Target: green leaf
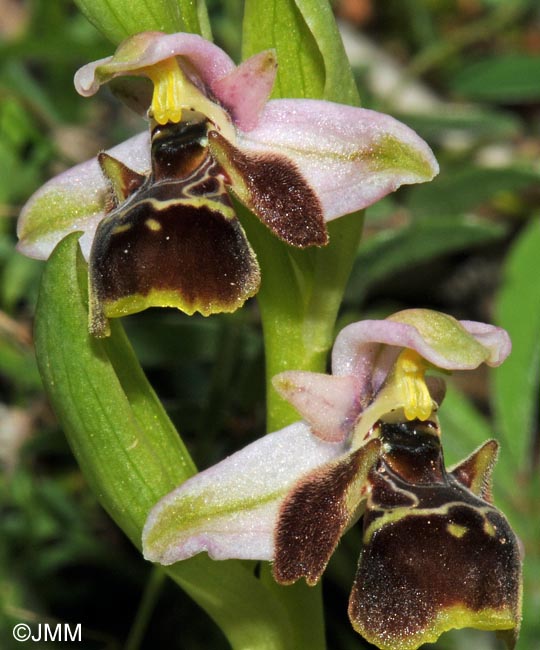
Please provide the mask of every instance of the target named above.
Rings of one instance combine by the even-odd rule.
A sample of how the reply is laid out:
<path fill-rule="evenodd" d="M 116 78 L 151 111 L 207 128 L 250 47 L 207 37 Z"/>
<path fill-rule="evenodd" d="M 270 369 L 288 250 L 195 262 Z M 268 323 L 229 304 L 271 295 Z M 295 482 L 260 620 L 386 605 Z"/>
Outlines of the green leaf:
<path fill-rule="evenodd" d="M 262 3 L 255 0 L 248 0 L 245 4 L 244 22 L 243 55 L 244 59 L 260 51 L 272 48 L 276 50 L 279 67 L 273 91 L 273 97 L 305 97 L 316 98 L 321 97 L 324 90 L 324 62 L 314 37 L 295 3 L 288 0 L 272 0 Z"/>
<path fill-rule="evenodd" d="M 116 44 L 133 34 L 144 31 L 155 30 L 169 33 L 180 32 L 202 33 L 206 38 L 211 38 L 204 0 L 74 0 L 88 19 L 110 40 Z"/>
<path fill-rule="evenodd" d="M 540 335 L 540 220 L 535 217 L 512 246 L 503 271 L 503 281 L 496 305 L 496 322 L 510 333 L 513 346 L 511 355 L 494 375 L 494 403 L 497 427 L 504 438 L 514 461 L 514 471 L 525 471 L 531 468 L 534 428 L 538 416 L 539 392 Z"/>
<path fill-rule="evenodd" d="M 2 277 L 0 277 L 0 292 L 3 308 L 11 311 L 19 301 L 28 300 L 33 295 L 33 289 L 37 286 L 42 268 L 42 263 L 36 260 L 24 257 L 12 249 L 10 254 L 6 260 L 4 265 Z"/>
<path fill-rule="evenodd" d="M 192 461 L 139 366 L 118 321 L 111 323 L 112 336 L 107 339 L 95 339 L 88 334 L 87 291 L 86 265 L 78 250 L 78 233 L 63 240 L 54 251 L 45 268 L 36 314 L 35 339 L 37 359 L 45 388 L 74 453 L 89 484 L 106 510 L 136 545 L 140 546 L 142 529 L 148 513 L 155 503 L 195 471 Z M 281 650 L 287 648 L 291 632 L 288 614 L 261 582 L 256 579 L 250 566 L 236 561 L 212 562 L 207 556 L 198 556 L 168 568 L 167 573 L 185 589 L 218 623 L 236 650 L 266 649 Z"/>
<path fill-rule="evenodd" d="M 303 17 L 314 38 L 320 51 L 324 64 L 325 69 L 323 98 L 332 101 L 353 105 L 359 105 L 359 97 L 354 80 L 330 4 L 319 0 L 296 0 L 296 6 Z"/>
<path fill-rule="evenodd" d="M 540 100 L 540 56 L 535 56 L 523 54 L 496 55 L 476 62 L 462 69 L 456 76 L 451 84 L 452 90 L 470 100 L 507 103 L 520 102 L 530 102 Z"/>
<path fill-rule="evenodd" d="M 358 95 L 337 27 L 330 6 L 325 0 L 272 0 L 262 3 L 258 0 L 246 0 L 243 29 L 243 59 L 265 49 L 272 48 L 276 50 L 279 67 L 273 97 L 322 98 L 347 104 L 358 105 Z"/>
<path fill-rule="evenodd" d="M 10 174 L 5 174 L 0 177 L 0 203 L 12 204 L 25 199 L 41 180 L 42 166 L 50 155 L 53 147 L 51 143 L 32 121 L 32 117 L 24 104 L 19 98 L 12 96 L 10 89 L 4 90 L 0 79 L 0 168 L 10 170 Z M 19 80 L 24 86 L 24 75 L 19 75 Z"/>
<path fill-rule="evenodd" d="M 494 168 L 468 167 L 455 170 L 443 170 L 442 174 L 430 183 L 412 187 L 409 191 L 407 199 L 407 206 L 415 217 L 431 217 L 440 214 L 442 205 L 446 215 L 459 215 L 472 210 L 484 202 L 503 194 L 520 191 L 540 181 L 540 176 L 536 170 L 512 167 L 506 168 Z"/>
<path fill-rule="evenodd" d="M 412 265 L 422 263 L 441 255 L 469 248 L 501 237 L 505 232 L 505 227 L 478 220 L 473 217 L 460 216 L 447 218 L 438 217 L 430 220 L 420 220 L 400 229 L 385 230 L 363 241 L 359 249 L 346 294 L 346 300 L 355 305 L 360 303 L 374 284 L 402 270 L 409 269 Z"/>

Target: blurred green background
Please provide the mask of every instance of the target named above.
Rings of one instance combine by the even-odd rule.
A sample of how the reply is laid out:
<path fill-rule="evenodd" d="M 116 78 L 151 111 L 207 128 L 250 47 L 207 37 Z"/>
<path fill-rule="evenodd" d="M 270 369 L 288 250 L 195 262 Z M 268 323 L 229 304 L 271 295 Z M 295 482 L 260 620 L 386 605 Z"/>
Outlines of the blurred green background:
<path fill-rule="evenodd" d="M 465 319 L 494 322 L 509 329 L 515 349 L 504 367 L 453 376 L 441 415 L 447 462 L 452 465 L 489 437 L 496 436 L 503 447 L 495 477 L 495 498 L 521 538 L 525 554 L 524 618 L 519 650 L 540 650 L 540 440 L 538 427 L 540 340 L 540 9 L 537 0 L 338 0 L 334 4 L 364 106 L 388 112 L 415 128 L 433 147 L 442 167 L 439 178 L 427 185 L 405 188 L 368 209 L 365 234 L 346 294 L 339 325 L 411 306 L 432 307 Z M 151 577 L 151 570 L 103 512 L 88 489 L 43 394 L 32 351 L 32 319 L 43 264 L 20 256 L 14 249 L 16 216 L 27 197 L 49 177 L 144 128 L 143 121 L 120 106 L 106 90 L 88 101 L 73 91 L 72 76 L 82 63 L 111 54 L 112 48 L 68 0 L 0 0 L 0 648 L 25 647 L 12 640 L 11 629 L 16 622 L 82 623 L 84 649 L 155 648 L 186 650 L 227 648 L 223 635 L 175 585 Z M 255 302 L 233 315 L 206 319 L 155 309 L 124 320 L 126 328 L 147 373 L 198 464 L 202 469 L 264 433 L 264 382 L 262 341 Z M 330 650 L 369 648 L 349 627 L 346 605 L 359 551 L 360 531 L 354 528 L 344 539 L 327 572 L 324 587 Z M 210 0 L 208 4 L 216 41 L 238 60 L 242 0 Z M 486 650 L 500 647 L 492 634 L 464 630 L 443 636 L 432 648 L 439 650 Z"/>

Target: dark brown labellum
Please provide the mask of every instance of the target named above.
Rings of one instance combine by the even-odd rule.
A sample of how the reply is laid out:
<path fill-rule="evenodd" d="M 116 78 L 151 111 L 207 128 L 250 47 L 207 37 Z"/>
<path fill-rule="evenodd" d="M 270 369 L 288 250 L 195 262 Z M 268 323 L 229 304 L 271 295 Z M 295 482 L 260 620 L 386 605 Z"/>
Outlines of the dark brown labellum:
<path fill-rule="evenodd" d="M 519 626 L 521 579 L 521 562 L 517 540 L 504 515 L 483 498 L 496 451 L 496 444 L 491 440 L 450 474 L 445 471 L 439 435 L 434 425 L 417 422 L 381 425 L 380 435 L 384 451 L 368 476 L 370 487 L 363 523 L 363 548 L 350 599 L 349 614 L 354 628 L 372 643 L 386 650 L 414 650 L 424 643 L 433 642 L 444 632 L 452 628 L 477 627 L 484 629 L 514 631 L 506 637 L 511 648 Z M 466 484 L 460 482 L 459 476 L 467 476 Z"/>

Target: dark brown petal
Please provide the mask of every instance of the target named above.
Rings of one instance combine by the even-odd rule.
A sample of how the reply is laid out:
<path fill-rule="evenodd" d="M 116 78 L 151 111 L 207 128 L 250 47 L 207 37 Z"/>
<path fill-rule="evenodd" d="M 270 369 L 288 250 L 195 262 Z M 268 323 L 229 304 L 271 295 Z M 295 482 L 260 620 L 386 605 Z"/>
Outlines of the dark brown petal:
<path fill-rule="evenodd" d="M 190 314 L 198 311 L 204 315 L 234 311 L 258 291 L 260 280 L 259 268 L 254 254 L 236 217 L 231 215 L 232 209 L 201 197 L 196 201 L 191 199 L 162 201 L 148 198 L 133 202 L 123 211 L 116 212 L 101 222 L 97 230 L 90 258 L 90 329 L 95 336 L 107 335 L 107 317 L 115 317 L 137 312 L 152 306 L 171 306 Z"/>
<path fill-rule="evenodd" d="M 102 171 L 108 182 L 110 191 L 105 211 L 109 212 L 121 203 L 137 190 L 143 184 L 147 177 L 132 170 L 115 158 L 104 152 L 100 152 L 97 158 Z"/>
<path fill-rule="evenodd" d="M 303 576 L 310 585 L 316 584 L 322 574 L 342 534 L 365 496 L 364 484 L 370 467 L 375 463 L 380 449 L 380 441 L 375 438 L 345 458 L 322 467 L 304 477 L 293 489 L 282 504 L 275 535 L 275 552 L 273 568 L 273 575 L 277 582 L 284 584 L 291 584 Z"/>
<path fill-rule="evenodd" d="M 225 170 L 232 189 L 241 201 L 278 237 L 285 242 L 295 247 L 320 246 L 327 244 L 328 236 L 321 205 L 317 196 L 293 163 L 285 157 L 271 154 L 261 155 L 254 155 L 242 152 L 215 131 L 211 131 L 208 135 L 210 148 L 214 157 Z"/>
<path fill-rule="evenodd" d="M 467 458 L 452 469 L 451 473 L 458 481 L 487 502 L 492 503 L 492 475 L 498 455 L 499 446 L 496 440 L 489 440 Z"/>

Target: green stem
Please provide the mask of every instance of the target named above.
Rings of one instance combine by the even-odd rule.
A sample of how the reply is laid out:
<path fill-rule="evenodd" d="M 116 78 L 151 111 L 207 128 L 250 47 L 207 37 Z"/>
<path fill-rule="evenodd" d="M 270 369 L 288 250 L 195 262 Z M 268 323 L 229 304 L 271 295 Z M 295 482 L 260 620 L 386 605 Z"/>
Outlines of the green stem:
<path fill-rule="evenodd" d="M 166 579 L 166 575 L 162 568 L 158 567 L 154 567 L 151 572 L 147 583 L 132 626 L 125 644 L 125 650 L 139 650 L 143 641 L 149 622 L 156 605 L 158 598 Z"/>
<path fill-rule="evenodd" d="M 208 392 L 199 430 L 204 433 L 204 437 L 200 442 L 200 450 L 202 457 L 212 458 L 215 453 L 217 437 L 223 426 L 223 419 L 227 404 L 229 388 L 234 379 L 235 362 L 238 357 L 241 343 L 241 332 L 240 311 L 221 320 L 217 344 L 217 349 L 210 378 Z"/>
<path fill-rule="evenodd" d="M 244 210 L 239 208 L 248 237 L 256 251 L 262 272 L 262 284 L 258 297 L 263 327 L 266 358 L 267 398 L 267 431 L 274 431 L 298 420 L 298 414 L 290 404 L 281 398 L 272 386 L 272 377 L 288 369 L 325 372 L 328 353 L 333 342 L 335 323 L 347 280 L 349 276 L 361 236 L 363 221 L 361 214 L 353 214 L 329 223 L 330 243 L 325 248 L 302 251 L 292 249 L 275 238 L 257 221 Z"/>

